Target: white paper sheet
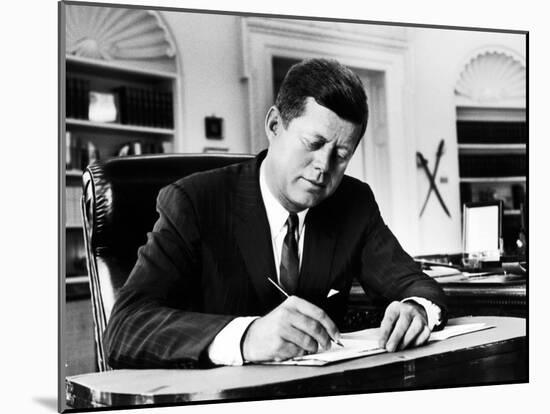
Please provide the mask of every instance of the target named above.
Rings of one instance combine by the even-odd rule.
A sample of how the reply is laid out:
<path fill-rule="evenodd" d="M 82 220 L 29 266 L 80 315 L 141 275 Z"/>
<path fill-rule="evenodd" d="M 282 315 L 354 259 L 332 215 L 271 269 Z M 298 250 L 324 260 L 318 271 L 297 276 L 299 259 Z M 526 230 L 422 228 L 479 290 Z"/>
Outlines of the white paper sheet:
<path fill-rule="evenodd" d="M 341 342 L 345 346 L 341 347 L 333 343 L 329 350 L 284 361 L 278 362 L 269 362 L 265 364 L 283 365 L 320 366 L 335 362 L 371 355 L 387 352 L 385 349 L 378 346 L 379 328 L 374 328 L 341 334 Z M 470 324 L 466 324 L 446 326 L 443 330 L 431 333 L 428 342 L 444 340 L 452 337 L 494 327 L 485 323 L 474 323 Z"/>

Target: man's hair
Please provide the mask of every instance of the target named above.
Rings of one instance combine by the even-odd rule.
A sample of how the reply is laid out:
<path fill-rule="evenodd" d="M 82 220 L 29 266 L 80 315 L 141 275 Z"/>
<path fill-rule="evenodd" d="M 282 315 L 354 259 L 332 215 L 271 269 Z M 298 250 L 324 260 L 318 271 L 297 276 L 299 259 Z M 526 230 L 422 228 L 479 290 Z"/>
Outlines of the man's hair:
<path fill-rule="evenodd" d="M 367 99 L 361 79 L 351 70 L 333 59 L 316 58 L 318 59 L 307 59 L 292 66 L 286 75 L 278 92 L 275 104 L 281 114 L 285 128 L 291 120 L 302 115 L 305 107 L 306 98 L 311 97 L 320 105 L 334 112 L 341 118 L 360 126 L 360 137 L 362 137 L 366 129 L 368 117 L 368 110 Z"/>

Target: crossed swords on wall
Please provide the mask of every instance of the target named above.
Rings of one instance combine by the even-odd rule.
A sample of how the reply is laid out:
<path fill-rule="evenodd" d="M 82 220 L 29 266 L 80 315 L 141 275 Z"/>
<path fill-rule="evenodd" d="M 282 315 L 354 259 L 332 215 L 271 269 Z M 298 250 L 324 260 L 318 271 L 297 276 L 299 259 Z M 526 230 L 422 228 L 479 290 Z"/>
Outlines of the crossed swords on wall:
<path fill-rule="evenodd" d="M 420 212 L 420 217 L 422 216 L 429 200 L 430 196 L 433 191 L 437 197 L 443 209 L 450 219 L 451 215 L 440 193 L 436 183 L 435 178 L 437 174 L 441 158 L 444 152 L 444 141 L 445 140 L 441 139 L 436 154 L 436 158 L 434 167 L 433 172 L 429 171 L 428 162 L 424 156 L 420 152 L 416 152 L 417 165 L 423 169 L 427 176 L 430 183 L 430 187 L 426 196 L 424 203 Z"/>

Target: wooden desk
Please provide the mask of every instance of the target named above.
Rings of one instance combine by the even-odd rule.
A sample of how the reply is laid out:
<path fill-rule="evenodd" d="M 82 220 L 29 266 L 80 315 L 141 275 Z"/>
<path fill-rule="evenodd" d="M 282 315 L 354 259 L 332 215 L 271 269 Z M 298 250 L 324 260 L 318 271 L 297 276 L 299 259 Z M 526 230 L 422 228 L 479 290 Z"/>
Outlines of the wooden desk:
<path fill-rule="evenodd" d="M 487 282 L 477 279 L 449 282 L 445 282 L 439 279 L 440 285 L 447 296 L 449 318 L 465 316 L 504 316 L 527 317 L 527 296 L 526 292 L 527 279 L 522 279 L 503 283 Z M 349 308 L 344 328 L 354 330 L 378 326 L 382 320 L 387 303 L 381 301 L 375 298 L 369 298 L 357 282 L 351 288 L 349 300 Z"/>
<path fill-rule="evenodd" d="M 66 402 L 70 407 L 79 408 L 114 406 L 138 406 L 152 404 L 177 404 L 201 401 L 234 401 L 344 394 L 395 390 L 521 382 L 527 382 L 527 367 L 526 324 L 524 319 L 505 317 L 466 317 L 450 320 L 450 324 L 462 323 L 485 322 L 495 326 L 494 328 L 448 339 L 418 348 L 389 354 L 382 354 L 360 358 L 322 367 L 307 367 L 251 365 L 239 367 L 224 367 L 202 370 L 119 370 L 68 377 L 66 381 Z"/>

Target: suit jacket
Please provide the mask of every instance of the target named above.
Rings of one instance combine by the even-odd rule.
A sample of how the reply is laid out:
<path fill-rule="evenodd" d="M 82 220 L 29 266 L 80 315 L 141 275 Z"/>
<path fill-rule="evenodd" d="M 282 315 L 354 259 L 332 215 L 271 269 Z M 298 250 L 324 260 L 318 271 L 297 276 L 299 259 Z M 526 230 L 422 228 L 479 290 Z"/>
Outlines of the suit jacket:
<path fill-rule="evenodd" d="M 224 326 L 237 316 L 265 315 L 285 299 L 266 279 L 276 276 L 269 226 L 259 187 L 259 167 L 266 152 L 250 161 L 186 177 L 162 189 L 157 198 L 158 219 L 144 246 L 139 249 L 137 262 L 126 283 L 119 293 L 105 333 L 108 363 L 115 368 L 190 367 L 208 362 L 206 351 L 209 344 Z M 367 184 L 345 176 L 334 194 L 308 211 L 301 269 L 296 295 L 322 307 L 338 325 L 343 318 L 353 277 L 357 278 L 364 288 L 390 301 L 415 296 L 427 298 L 445 310 L 445 297 L 437 283 L 423 273 L 401 246 L 383 221 L 371 190 Z M 339 290 L 340 294 L 327 298 L 330 289 Z"/>

